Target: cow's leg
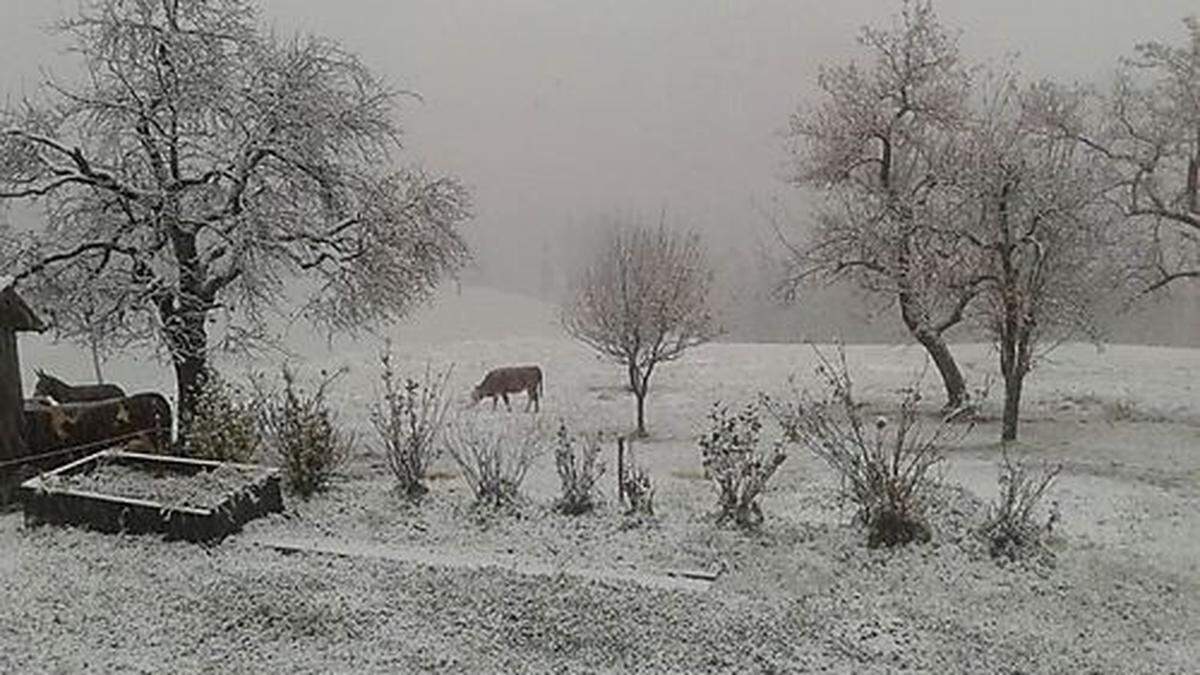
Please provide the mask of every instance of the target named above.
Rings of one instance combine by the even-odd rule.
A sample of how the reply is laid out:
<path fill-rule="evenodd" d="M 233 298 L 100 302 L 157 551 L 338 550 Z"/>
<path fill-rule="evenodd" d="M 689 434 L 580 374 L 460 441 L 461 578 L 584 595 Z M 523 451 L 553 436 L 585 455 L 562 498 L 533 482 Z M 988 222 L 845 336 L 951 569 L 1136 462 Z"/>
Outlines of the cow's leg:
<path fill-rule="evenodd" d="M 498 396 L 494 395 L 491 396 L 491 397 L 493 401 L 493 408 L 494 412 L 497 408 L 498 404 Z"/>
<path fill-rule="evenodd" d="M 508 392 L 503 392 L 501 395 L 505 403 L 507 411 L 511 412 L 511 407 L 508 395 Z"/>

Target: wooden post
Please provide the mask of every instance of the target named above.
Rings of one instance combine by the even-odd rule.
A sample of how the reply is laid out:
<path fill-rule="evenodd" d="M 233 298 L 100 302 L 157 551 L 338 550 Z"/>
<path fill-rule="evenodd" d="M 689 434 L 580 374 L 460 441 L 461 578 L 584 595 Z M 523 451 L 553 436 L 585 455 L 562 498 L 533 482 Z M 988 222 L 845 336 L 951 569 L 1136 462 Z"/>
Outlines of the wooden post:
<path fill-rule="evenodd" d="M 625 504 L 625 469 L 624 465 L 625 445 L 625 439 L 622 435 L 617 437 L 617 472 L 618 494 L 618 503 L 623 507 Z"/>
<path fill-rule="evenodd" d="M 23 395 L 22 391 L 16 332 L 7 326 L 0 326 L 0 461 L 16 459 L 26 454 L 23 430 Z"/>
<path fill-rule="evenodd" d="M 14 280 L 10 277 L 0 277 L 0 460 L 12 460 L 24 456 L 28 449 L 24 440 L 23 397 L 17 335 L 18 331 L 44 331 L 45 326 L 24 301 L 15 293 Z"/>

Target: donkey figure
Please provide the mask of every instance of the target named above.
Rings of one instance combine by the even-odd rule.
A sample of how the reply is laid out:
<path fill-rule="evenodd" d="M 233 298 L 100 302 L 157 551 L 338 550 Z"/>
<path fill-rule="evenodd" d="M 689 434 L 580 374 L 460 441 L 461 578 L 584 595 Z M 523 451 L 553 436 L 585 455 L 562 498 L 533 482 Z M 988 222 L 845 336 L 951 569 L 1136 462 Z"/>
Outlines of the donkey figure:
<path fill-rule="evenodd" d="M 95 401 L 126 397 L 125 391 L 121 387 L 111 384 L 79 385 L 71 385 L 47 373 L 39 368 L 36 373 L 38 379 L 33 393 L 34 397 L 48 397 L 61 403 Z"/>

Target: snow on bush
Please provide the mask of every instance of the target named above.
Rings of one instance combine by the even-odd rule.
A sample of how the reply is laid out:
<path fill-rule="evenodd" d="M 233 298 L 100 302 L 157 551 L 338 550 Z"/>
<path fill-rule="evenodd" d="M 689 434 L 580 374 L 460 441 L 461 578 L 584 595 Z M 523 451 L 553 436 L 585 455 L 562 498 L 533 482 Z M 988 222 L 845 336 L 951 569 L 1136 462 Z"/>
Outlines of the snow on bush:
<path fill-rule="evenodd" d="M 654 488 L 648 471 L 636 461 L 632 442 L 627 442 L 627 451 L 624 458 L 624 462 L 620 469 L 618 478 L 620 489 L 620 493 L 625 510 L 625 515 L 637 518 L 654 516 L 653 502 L 654 494 Z"/>
<path fill-rule="evenodd" d="M 184 440 L 183 453 L 192 458 L 248 463 L 253 462 L 263 442 L 263 438 L 259 428 L 258 412 L 255 402 L 238 385 L 226 381 L 214 371 L 210 370 L 197 397 L 193 414 L 188 425 L 188 434 Z"/>
<path fill-rule="evenodd" d="M 283 388 L 281 392 L 268 392 L 260 385 L 261 406 L 260 419 L 269 444 L 282 462 L 287 484 L 296 493 L 305 498 L 326 487 L 331 476 L 349 457 L 355 442 L 354 434 L 338 428 L 336 412 L 330 407 L 327 397 L 331 385 L 347 371 L 343 369 L 332 374 L 322 371 L 322 378 L 312 391 L 307 390 L 297 383 L 295 374 L 286 365 L 282 368 Z"/>
<path fill-rule="evenodd" d="M 921 399 L 918 380 L 904 389 L 902 399 L 892 418 L 883 414 L 870 422 L 853 393 L 853 384 L 847 367 L 844 349 L 839 346 L 836 363 L 816 349 L 819 364 L 816 371 L 825 384 L 825 395 L 819 399 L 794 388 L 792 400 L 785 404 L 764 397 L 764 402 L 792 441 L 803 445 L 831 467 L 840 478 L 842 493 L 858 507 L 858 516 L 868 529 L 868 543 L 871 547 L 899 545 L 931 538 L 925 512 L 939 481 L 933 470 L 943 461 L 942 448 L 952 441 L 959 440 L 972 428 L 956 426 L 944 420 L 928 430 L 919 420 L 917 406 Z"/>
<path fill-rule="evenodd" d="M 565 514 L 578 515 L 592 511 L 600 500 L 596 492 L 596 483 L 605 472 L 606 466 L 599 460 L 602 439 L 600 433 L 591 434 L 585 433 L 571 434 L 564 421 L 561 421 L 556 436 L 555 458 L 557 472 L 562 485 L 562 494 L 555 505 L 556 509 Z"/>
<path fill-rule="evenodd" d="M 422 380 L 406 378 L 402 382 L 396 375 L 390 352 L 384 352 L 381 357 L 382 399 L 375 402 L 370 413 L 371 422 L 383 445 L 388 464 L 403 494 L 413 499 L 429 492 L 425 482 L 426 472 L 440 454 L 439 437 L 443 431 L 450 402 L 445 390 L 453 367 L 436 374 L 427 366 Z"/>
<path fill-rule="evenodd" d="M 1051 530 L 1058 517 L 1057 509 L 1052 508 L 1044 525 L 1038 522 L 1036 512 L 1046 492 L 1060 473 L 1063 466 L 1046 464 L 1036 467 L 1026 462 L 1011 460 L 1006 447 L 1002 454 L 998 480 L 1001 489 L 997 499 L 989 508 L 988 519 L 980 531 L 989 540 L 991 557 L 1013 560 L 1044 550 L 1041 537 Z"/>
<path fill-rule="evenodd" d="M 786 458 L 782 449 L 783 439 L 778 440 L 769 452 L 760 452 L 758 448 L 762 425 L 759 405 L 755 403 L 747 404 L 738 414 L 731 414 L 726 406 L 716 402 L 709 414 L 710 431 L 699 439 L 705 476 L 715 484 L 718 494 L 718 524 L 732 521 L 742 527 L 756 527 L 764 520 L 757 500 L 767 482 Z"/>
<path fill-rule="evenodd" d="M 518 499 L 521 485 L 533 464 L 544 453 L 545 435 L 536 417 L 488 416 L 472 413 L 460 415 L 447 426 L 445 436 L 446 450 L 458 465 L 466 482 L 474 494 L 478 504 L 496 507 L 512 504 Z"/>

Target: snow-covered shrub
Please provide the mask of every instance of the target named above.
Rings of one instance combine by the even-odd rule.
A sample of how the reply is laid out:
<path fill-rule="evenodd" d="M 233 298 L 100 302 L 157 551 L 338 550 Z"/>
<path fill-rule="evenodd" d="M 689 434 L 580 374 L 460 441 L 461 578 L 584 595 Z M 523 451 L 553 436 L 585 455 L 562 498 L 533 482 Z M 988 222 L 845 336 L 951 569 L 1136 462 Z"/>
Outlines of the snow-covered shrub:
<path fill-rule="evenodd" d="M 1042 536 L 1049 532 L 1058 518 L 1057 511 L 1053 507 L 1044 525 L 1038 522 L 1036 511 L 1046 492 L 1061 471 L 1061 465 L 1043 464 L 1039 467 L 1034 467 L 1028 463 L 1011 460 L 1006 447 L 1003 452 L 998 477 L 1000 492 L 996 501 L 989 508 L 988 519 L 980 531 L 988 539 L 992 558 L 1004 557 L 1013 560 L 1042 550 Z"/>
<path fill-rule="evenodd" d="M 718 524 L 731 520 L 741 527 L 756 527 L 763 519 L 758 499 L 767 482 L 786 458 L 781 440 L 776 442 L 769 452 L 761 452 L 758 447 L 762 428 L 762 423 L 758 404 L 750 403 L 738 414 L 731 414 L 724 405 L 717 402 L 709 413 L 710 431 L 699 439 L 705 476 L 715 484 L 718 494 Z"/>
<path fill-rule="evenodd" d="M 626 509 L 625 516 L 654 516 L 653 502 L 654 494 L 654 489 L 649 475 L 645 468 L 635 463 L 631 463 L 625 467 L 624 476 L 620 477 L 621 490 L 625 500 Z"/>
<path fill-rule="evenodd" d="M 241 387 L 225 380 L 214 371 L 209 371 L 198 394 L 192 415 L 187 425 L 188 432 L 183 441 L 183 453 L 187 456 L 199 459 L 248 463 L 254 460 L 263 440 L 259 425 L 257 405 L 253 398 L 247 395 Z"/>
<path fill-rule="evenodd" d="M 565 514 L 576 515 L 589 512 L 595 508 L 599 498 L 596 492 L 596 484 L 607 468 L 599 459 L 601 451 L 601 434 L 572 434 L 567 428 L 565 422 L 561 421 L 556 436 L 555 458 L 557 471 L 562 485 L 562 494 L 555 505 L 556 509 Z"/>
<path fill-rule="evenodd" d="M 466 482 L 473 492 L 478 504 L 498 507 L 514 503 L 519 496 L 519 489 L 532 465 L 544 450 L 545 436 L 537 418 L 514 417 L 510 416 L 486 418 L 481 415 L 467 413 L 460 415 L 447 426 L 444 438 L 447 451 L 458 465 Z"/>
<path fill-rule="evenodd" d="M 330 386 L 347 371 L 341 370 L 332 374 L 322 373 L 322 378 L 311 392 L 298 384 L 294 373 L 286 365 L 282 368 L 283 388 L 281 392 L 263 392 L 261 404 L 260 418 L 269 444 L 282 462 L 287 483 L 293 491 L 305 498 L 326 487 L 330 477 L 349 457 L 355 441 L 354 435 L 338 427 L 336 413 L 330 408 L 327 397 Z"/>
<path fill-rule="evenodd" d="M 401 382 L 394 370 L 390 353 L 386 352 L 381 357 L 382 399 L 373 404 L 370 414 L 371 422 L 383 445 L 389 466 L 396 479 L 403 494 L 411 498 L 419 497 L 429 491 L 425 481 L 427 471 L 439 455 L 440 447 L 438 440 L 444 426 L 450 401 L 446 395 L 446 387 L 452 368 L 434 374 L 427 365 L 422 380 L 406 378 Z"/>
<path fill-rule="evenodd" d="M 786 403 L 771 400 L 764 396 L 764 403 L 783 427 L 790 440 L 806 447 L 831 467 L 840 478 L 842 493 L 858 507 L 858 516 L 867 528 L 869 546 L 905 544 L 914 541 L 927 541 L 931 535 L 926 519 L 926 507 L 939 481 L 933 469 L 943 461 L 942 447 L 970 432 L 970 426 L 954 425 L 944 419 L 929 429 L 919 421 L 917 406 L 920 401 L 919 380 L 905 389 L 899 407 L 892 416 L 879 416 L 869 422 L 853 392 L 853 385 L 846 363 L 844 350 L 839 346 L 837 363 L 818 351 L 818 375 L 824 382 L 826 393 L 817 399 L 793 387 L 793 399 Z"/>

